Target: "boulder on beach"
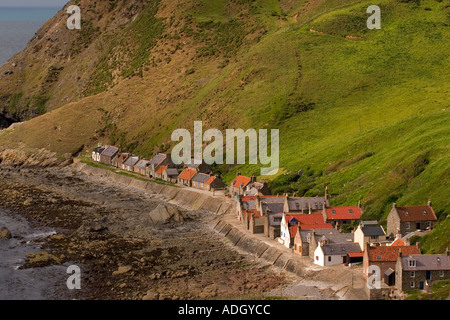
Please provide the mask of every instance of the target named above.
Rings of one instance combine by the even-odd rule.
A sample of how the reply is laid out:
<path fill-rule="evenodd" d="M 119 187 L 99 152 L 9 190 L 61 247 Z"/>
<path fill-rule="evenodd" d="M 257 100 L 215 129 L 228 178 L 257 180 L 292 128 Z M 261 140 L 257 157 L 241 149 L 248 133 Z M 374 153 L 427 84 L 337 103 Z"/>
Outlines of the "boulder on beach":
<path fill-rule="evenodd" d="M 159 204 L 158 206 L 149 213 L 149 217 L 154 225 L 159 224 L 164 224 L 172 222 L 177 222 L 181 223 L 185 221 L 185 217 L 175 206 L 166 204 Z"/>
<path fill-rule="evenodd" d="M 6 227 L 2 227 L 1 229 L 0 227 L 0 239 L 11 239 L 12 237 L 12 235 L 10 231 Z"/>

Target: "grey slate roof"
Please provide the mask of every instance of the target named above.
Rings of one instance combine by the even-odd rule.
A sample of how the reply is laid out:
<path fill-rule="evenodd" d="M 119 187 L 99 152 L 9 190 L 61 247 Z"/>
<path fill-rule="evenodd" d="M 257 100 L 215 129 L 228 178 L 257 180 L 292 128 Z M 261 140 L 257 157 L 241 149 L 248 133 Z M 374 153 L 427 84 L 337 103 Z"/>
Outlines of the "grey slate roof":
<path fill-rule="evenodd" d="M 101 154 L 103 156 L 109 157 L 113 157 L 114 155 L 118 153 L 119 149 L 116 147 L 112 146 L 108 146 Z"/>
<path fill-rule="evenodd" d="M 324 235 L 334 235 L 339 233 L 340 232 L 335 229 L 334 228 L 332 229 L 319 229 L 315 230 L 315 234 L 316 240 L 318 240 Z M 302 242 L 308 242 L 308 234 L 310 238 L 312 234 L 312 230 L 300 230 L 300 235 Z"/>
<path fill-rule="evenodd" d="M 167 155 L 162 153 L 159 153 L 150 160 L 150 166 L 152 166 L 157 167 L 159 165 L 166 159 Z"/>
<path fill-rule="evenodd" d="M 269 202 L 264 202 L 266 201 L 262 202 L 261 203 L 262 212 L 265 213 L 267 208 L 269 209 L 271 213 L 283 213 L 284 204 L 283 203 Z"/>
<path fill-rule="evenodd" d="M 170 177 L 177 177 L 179 174 L 178 169 L 174 168 L 168 168 L 165 170 L 167 175 Z"/>
<path fill-rule="evenodd" d="M 126 166 L 133 166 L 139 161 L 139 157 L 137 156 L 130 156 L 123 164 Z"/>
<path fill-rule="evenodd" d="M 323 209 L 324 202 L 325 203 L 329 204 L 328 203 L 325 199 L 325 197 L 298 197 L 300 198 L 289 197 L 288 200 L 289 207 L 290 211 L 294 211 L 309 210 L 309 205 L 311 205 L 311 209 L 314 210 L 319 210 Z"/>
<path fill-rule="evenodd" d="M 346 244 L 336 243 L 338 244 L 330 244 L 324 245 L 323 244 L 322 249 L 325 255 L 344 255 L 348 253 L 349 252 L 361 252 L 360 244 L 356 243 L 352 243 Z"/>
<path fill-rule="evenodd" d="M 330 244 L 333 243 L 353 243 L 354 241 L 354 234 L 352 233 L 337 233 L 335 234 L 325 234 L 320 237 L 321 240 L 328 240 Z"/>
<path fill-rule="evenodd" d="M 138 161 L 134 167 L 140 169 L 145 169 L 149 163 L 149 161 L 144 159 L 142 159 Z"/>
<path fill-rule="evenodd" d="M 205 183 L 210 177 L 210 175 L 202 173 L 197 173 L 192 179 L 193 182 Z"/>
<path fill-rule="evenodd" d="M 376 225 L 367 225 L 361 228 L 365 236 L 376 236 L 385 235 L 385 233 L 381 227 L 382 226 Z"/>
<path fill-rule="evenodd" d="M 430 270 L 450 270 L 449 257 L 445 254 L 432 254 L 428 255 L 416 255 L 402 256 L 402 262 L 403 270 L 407 271 Z M 411 268 L 408 261 L 412 259 L 416 260 L 416 266 Z"/>

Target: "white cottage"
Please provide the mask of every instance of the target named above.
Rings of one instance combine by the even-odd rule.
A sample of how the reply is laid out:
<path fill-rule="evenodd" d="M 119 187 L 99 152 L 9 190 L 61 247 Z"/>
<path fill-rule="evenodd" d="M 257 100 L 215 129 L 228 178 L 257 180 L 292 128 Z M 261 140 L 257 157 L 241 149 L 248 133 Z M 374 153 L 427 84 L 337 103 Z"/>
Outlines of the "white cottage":
<path fill-rule="evenodd" d="M 352 252 L 362 252 L 358 243 L 343 243 L 327 244 L 323 242 L 319 242 L 319 244 L 314 252 L 314 263 L 321 266 L 328 266 L 340 264 L 347 263 L 347 253 Z"/>

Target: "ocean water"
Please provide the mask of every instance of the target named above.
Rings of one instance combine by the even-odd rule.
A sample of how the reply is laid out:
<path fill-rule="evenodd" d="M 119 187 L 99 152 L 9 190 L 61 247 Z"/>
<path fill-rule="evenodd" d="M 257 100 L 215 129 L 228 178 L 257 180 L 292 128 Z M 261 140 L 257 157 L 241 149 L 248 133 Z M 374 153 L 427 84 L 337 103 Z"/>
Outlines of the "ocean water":
<path fill-rule="evenodd" d="M 55 15 L 62 7 L 40 8 L 12 8 L 0 7 L 0 65 L 2 65 L 15 54 L 23 50 L 26 46 L 28 42 L 45 22 Z"/>
<path fill-rule="evenodd" d="M 36 253 L 43 250 L 41 248 L 42 239 L 56 232 L 48 228 L 32 228 L 24 218 L 13 214 L 0 208 L 0 227 L 6 227 L 12 232 L 13 239 L 0 239 L 0 300 L 45 300 L 50 298 L 59 299 L 55 294 L 55 289 L 60 288 L 65 288 L 65 283 L 67 276 L 66 270 L 68 266 L 51 266 L 39 268 L 23 269 L 18 268 L 23 265 L 25 261 L 27 253 Z"/>

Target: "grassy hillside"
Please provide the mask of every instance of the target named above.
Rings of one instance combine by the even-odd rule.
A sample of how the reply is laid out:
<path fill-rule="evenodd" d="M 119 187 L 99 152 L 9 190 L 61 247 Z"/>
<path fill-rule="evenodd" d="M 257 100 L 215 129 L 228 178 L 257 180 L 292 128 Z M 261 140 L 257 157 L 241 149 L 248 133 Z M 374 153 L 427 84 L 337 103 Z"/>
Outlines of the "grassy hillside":
<path fill-rule="evenodd" d="M 0 134 L 0 144 L 6 146 L 24 144 L 31 148 L 46 148 L 70 155 L 83 147 L 87 150 L 99 141 L 119 145 L 125 150 L 149 157 L 157 151 L 171 150 L 170 134 L 177 128 L 193 129 L 193 120 L 202 120 L 205 128 L 280 128 L 280 174 L 268 177 L 275 193 L 287 192 L 310 196 L 322 194 L 326 184 L 332 194 L 332 203 L 354 205 L 361 199 L 365 209 L 364 218 L 384 220 L 394 201 L 401 205 L 421 205 L 431 199 L 436 212 L 442 221 L 450 211 L 450 152 L 449 148 L 450 64 L 450 1 L 423 0 L 419 1 L 395 0 L 379 0 L 382 21 L 380 30 L 368 30 L 366 25 L 368 1 L 324 0 L 297 1 L 255 0 L 179 1 L 162 1 L 145 3 L 135 17 L 120 28 L 104 30 L 99 37 L 97 59 L 86 87 L 88 97 L 38 117 Z M 229 182 L 239 170 L 244 174 L 260 174 L 258 165 L 216 167 Z M 80 58 L 89 59 L 88 51 L 81 51 Z"/>

